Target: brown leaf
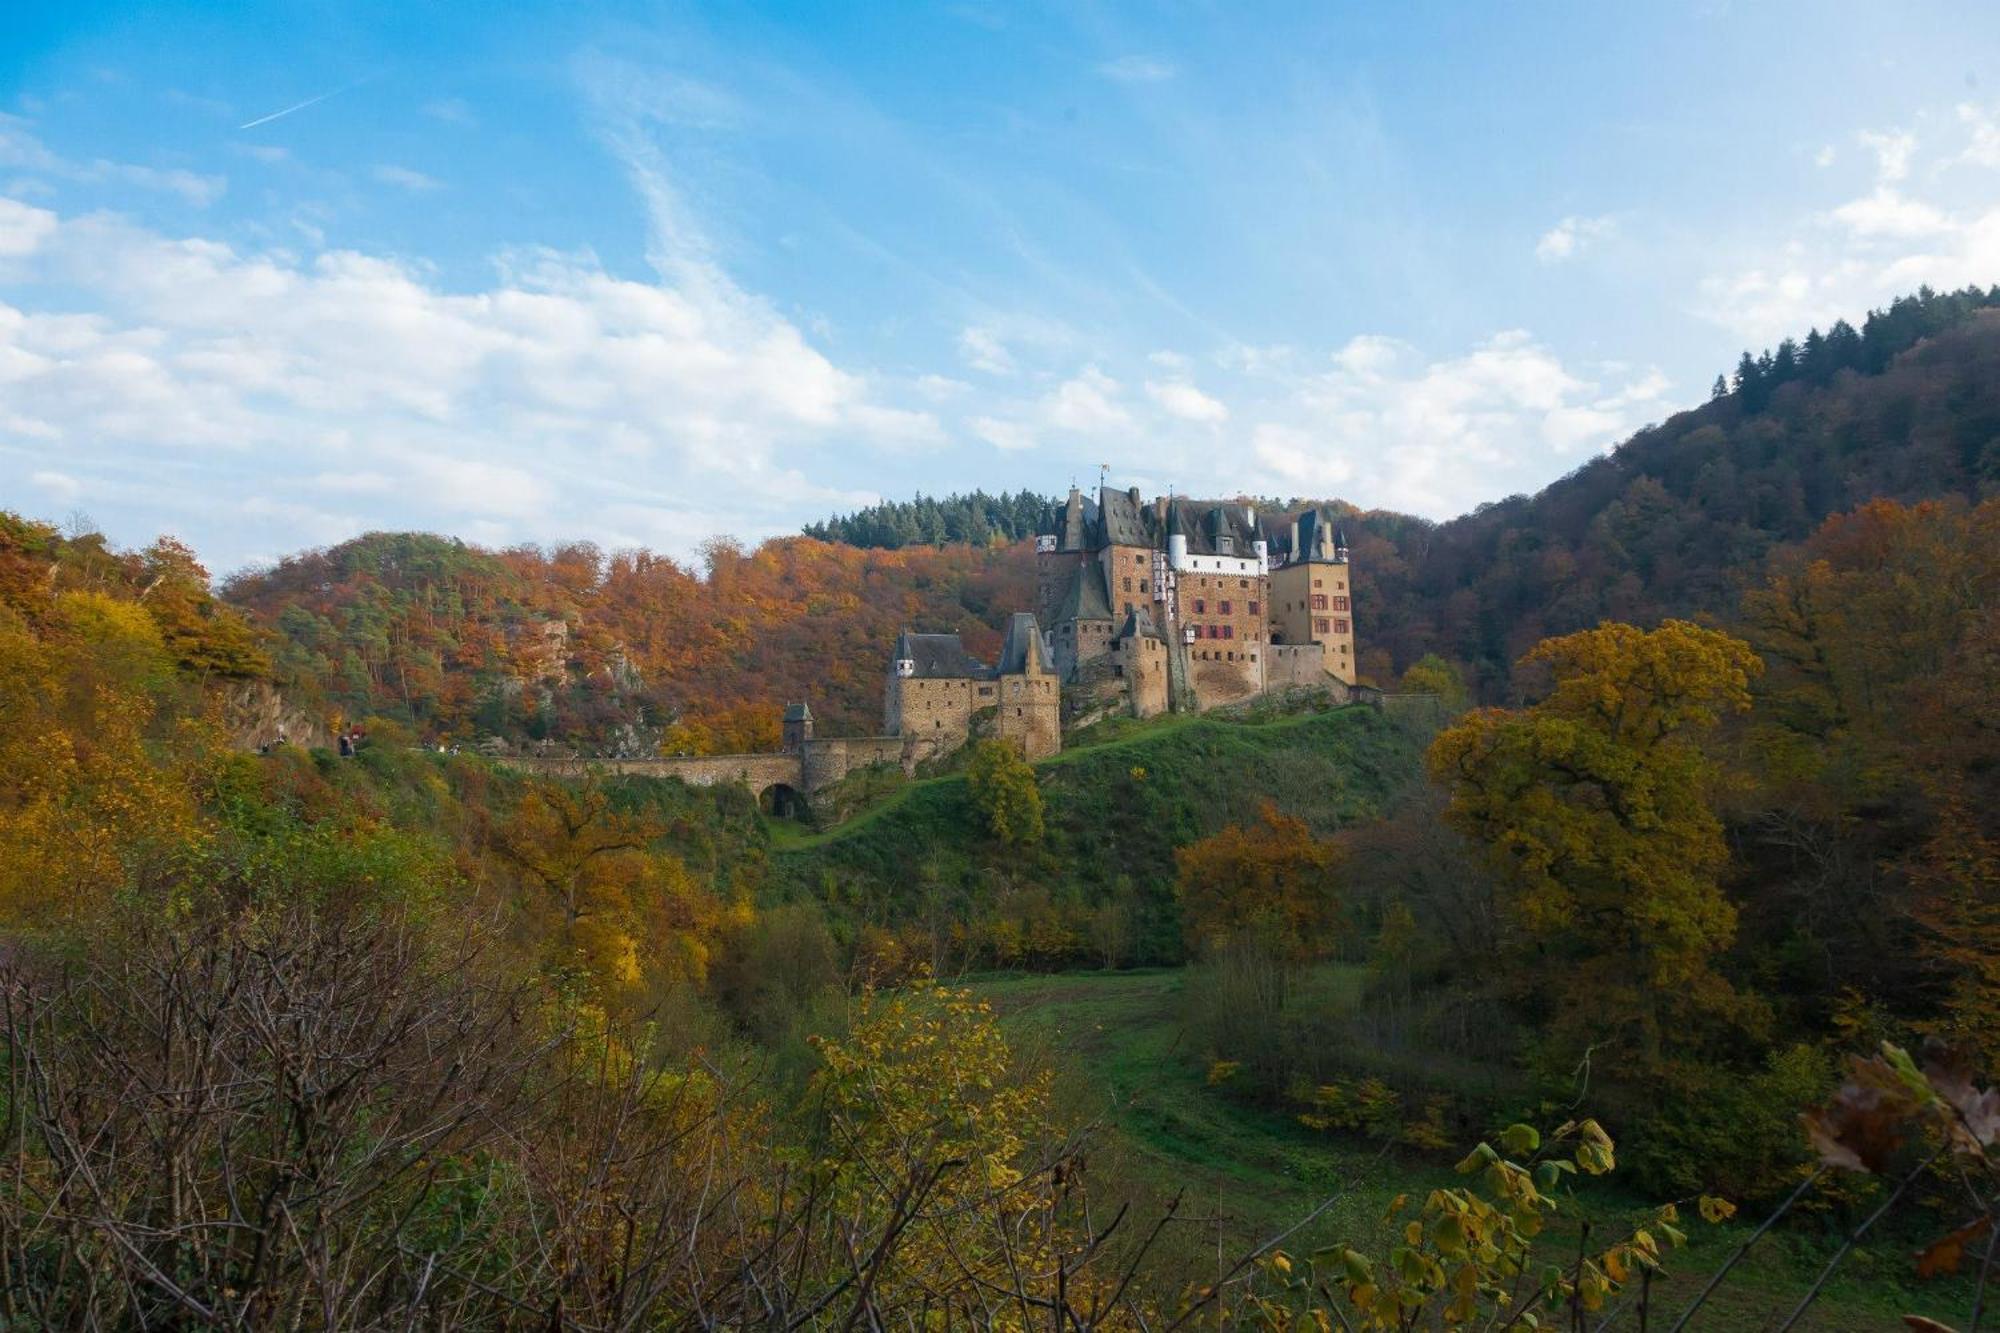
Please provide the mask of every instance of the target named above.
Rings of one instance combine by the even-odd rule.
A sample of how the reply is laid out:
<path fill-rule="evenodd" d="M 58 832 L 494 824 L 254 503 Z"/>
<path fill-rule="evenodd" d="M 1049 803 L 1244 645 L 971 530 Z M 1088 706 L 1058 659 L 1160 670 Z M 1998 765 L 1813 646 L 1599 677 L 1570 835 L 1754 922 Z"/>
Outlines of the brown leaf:
<path fill-rule="evenodd" d="M 1873 1173 L 1880 1173 L 1905 1139 L 1903 1108 L 1879 1089 L 1850 1084 L 1844 1086 L 1827 1105 L 1804 1113 L 1803 1118 L 1810 1142 L 1826 1164 L 1844 1169 Z"/>
<path fill-rule="evenodd" d="M 1935 1241 L 1916 1257 L 1916 1270 L 1921 1277 L 1930 1278 L 1957 1272 L 1967 1244 L 1985 1234 L 1991 1224 L 1991 1216 L 1980 1216 Z"/>
<path fill-rule="evenodd" d="M 1909 1328 L 1918 1330 L 1922 1333 L 1957 1333 L 1952 1327 L 1926 1317 L 1917 1315 L 1905 1315 L 1902 1320 Z"/>
<path fill-rule="evenodd" d="M 2000 1088 L 1979 1089 L 1974 1083 L 1972 1068 L 1964 1052 L 1949 1049 L 1937 1044 L 1926 1044 L 1924 1073 L 1940 1097 L 1954 1108 L 1961 1120 L 1960 1129 L 1980 1147 L 1992 1146 L 2000 1137 Z"/>

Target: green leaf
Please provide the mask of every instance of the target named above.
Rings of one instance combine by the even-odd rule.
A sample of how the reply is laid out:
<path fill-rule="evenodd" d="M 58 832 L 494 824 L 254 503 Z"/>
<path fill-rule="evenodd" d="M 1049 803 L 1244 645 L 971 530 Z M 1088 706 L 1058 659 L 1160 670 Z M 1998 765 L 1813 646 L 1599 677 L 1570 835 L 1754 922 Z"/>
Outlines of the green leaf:
<path fill-rule="evenodd" d="M 1503 1148 L 1511 1155 L 1522 1156 L 1530 1154 L 1539 1148 L 1541 1140 L 1539 1132 L 1532 1126 L 1524 1123 L 1517 1123 L 1507 1127 L 1499 1137 Z"/>

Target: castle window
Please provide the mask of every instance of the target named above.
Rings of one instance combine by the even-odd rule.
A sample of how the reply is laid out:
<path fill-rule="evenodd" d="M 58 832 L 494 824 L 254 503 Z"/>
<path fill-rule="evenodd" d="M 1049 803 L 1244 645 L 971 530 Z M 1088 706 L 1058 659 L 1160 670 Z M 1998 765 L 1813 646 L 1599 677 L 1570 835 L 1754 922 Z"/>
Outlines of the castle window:
<path fill-rule="evenodd" d="M 1234 625 L 1223 625 L 1223 637 L 1226 639 L 1233 639 L 1233 635 Z"/>
<path fill-rule="evenodd" d="M 1197 614 L 1205 614 L 1205 599 L 1197 598 L 1194 602 L 1194 612 Z"/>
<path fill-rule="evenodd" d="M 1234 661 L 1235 656 L 1232 650 L 1224 655 L 1227 660 Z"/>
<path fill-rule="evenodd" d="M 1244 588 L 1249 588 L 1249 580 L 1246 578 L 1239 580 L 1239 587 Z"/>
<path fill-rule="evenodd" d="M 1232 602 L 1228 600 L 1222 600 L 1219 605 L 1220 614 L 1224 615 L 1228 615 L 1232 613 Z"/>
<path fill-rule="evenodd" d="M 1331 600 L 1332 604 L 1331 609 L 1344 612 L 1349 610 L 1349 599 L 1345 596 L 1334 596 Z"/>
<path fill-rule="evenodd" d="M 1324 634 L 1330 632 L 1330 621 L 1324 618 L 1315 618 L 1313 622 L 1315 632 Z"/>
<path fill-rule="evenodd" d="M 1141 579 L 1138 586 L 1138 590 L 1142 593 L 1149 591 L 1146 579 Z"/>
<path fill-rule="evenodd" d="M 1016 713 L 1018 717 L 1023 715 L 1023 709 L 1017 705 Z"/>
<path fill-rule="evenodd" d="M 1258 601 L 1252 600 L 1248 602 L 1248 613 L 1253 616 L 1260 614 L 1260 605 Z"/>
<path fill-rule="evenodd" d="M 1249 653 L 1249 661 L 1254 663 L 1258 660 L 1256 652 Z"/>
<path fill-rule="evenodd" d="M 1318 578 L 1312 579 L 1312 587 L 1317 588 L 1322 586 L 1322 580 Z"/>
<path fill-rule="evenodd" d="M 1141 553 L 1134 556 L 1135 564 L 1144 564 L 1146 558 L 1144 554 Z"/>
<path fill-rule="evenodd" d="M 1315 610 L 1323 610 L 1328 609 L 1328 597 L 1323 594 L 1313 594 L 1311 597 L 1311 607 Z"/>
<path fill-rule="evenodd" d="M 1346 634 L 1350 632 L 1349 622 L 1346 618 L 1335 619 L 1335 632 L 1341 634 Z"/>
<path fill-rule="evenodd" d="M 1123 591 L 1130 592 L 1133 590 L 1133 582 L 1132 578 L 1128 576 L 1123 581 Z"/>

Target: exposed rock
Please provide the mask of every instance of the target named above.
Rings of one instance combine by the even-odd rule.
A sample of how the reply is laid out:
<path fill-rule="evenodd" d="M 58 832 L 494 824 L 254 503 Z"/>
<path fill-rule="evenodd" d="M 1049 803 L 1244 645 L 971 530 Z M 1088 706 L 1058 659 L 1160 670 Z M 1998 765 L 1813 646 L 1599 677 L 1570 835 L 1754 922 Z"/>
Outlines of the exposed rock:
<path fill-rule="evenodd" d="M 255 750 L 281 743 L 320 747 L 330 746 L 330 738 L 319 719 L 289 703 L 272 683 L 261 680 L 231 681 L 218 687 L 224 723 L 232 745 L 240 749 Z"/>

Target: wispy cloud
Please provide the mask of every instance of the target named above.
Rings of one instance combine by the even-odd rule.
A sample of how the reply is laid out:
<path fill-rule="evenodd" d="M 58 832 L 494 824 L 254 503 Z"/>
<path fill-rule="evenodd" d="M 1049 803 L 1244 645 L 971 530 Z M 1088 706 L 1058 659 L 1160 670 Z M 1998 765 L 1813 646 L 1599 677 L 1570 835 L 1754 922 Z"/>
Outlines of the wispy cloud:
<path fill-rule="evenodd" d="M 1129 54 L 1103 62 L 1097 66 L 1098 74 L 1119 83 L 1136 84 L 1160 83 L 1173 79 L 1178 74 L 1178 67 L 1172 62 L 1159 56 L 1143 54 Z"/>
<path fill-rule="evenodd" d="M 75 160 L 60 156 L 45 146 L 32 132 L 28 122 L 0 112 L 0 165 L 80 184 L 114 184 L 173 194 L 198 207 L 205 207 L 221 197 L 228 185 L 224 178 L 177 168 L 161 168 L 102 159 Z"/>
<path fill-rule="evenodd" d="M 460 98 L 449 97 L 432 100 L 424 104 L 421 109 L 423 114 L 442 123 L 469 128 L 477 125 L 477 118 L 469 103 Z"/>
<path fill-rule="evenodd" d="M 1538 239 L 1535 250 L 1536 259 L 1545 264 L 1557 263 L 1574 257 L 1598 242 L 1615 235 L 1615 220 L 1607 216 L 1572 216 L 1562 219 Z"/>
<path fill-rule="evenodd" d="M 1958 108 L 1955 127 L 1928 131 L 1923 139 L 1906 130 L 1861 133 L 1855 140 L 1875 158 L 1874 180 L 1866 192 L 1827 207 L 1807 209 L 1771 244 L 1711 273 L 1701 281 L 1697 313 L 1752 343 L 1766 343 L 1840 318 L 1857 319 L 1867 310 L 1927 284 L 1940 289 L 1992 283 L 2000 274 L 2000 205 L 1991 204 L 1986 192 L 1951 194 L 1948 166 L 2000 166 L 2000 132 L 1989 109 L 1969 103 Z"/>
<path fill-rule="evenodd" d="M 416 193 L 429 192 L 441 188 L 442 183 L 429 175 L 406 167 L 390 164 L 384 164 L 374 167 L 371 174 L 376 181 Z"/>

